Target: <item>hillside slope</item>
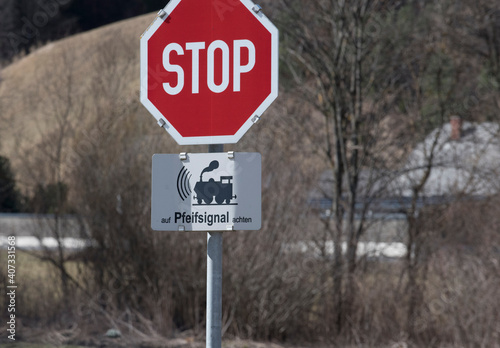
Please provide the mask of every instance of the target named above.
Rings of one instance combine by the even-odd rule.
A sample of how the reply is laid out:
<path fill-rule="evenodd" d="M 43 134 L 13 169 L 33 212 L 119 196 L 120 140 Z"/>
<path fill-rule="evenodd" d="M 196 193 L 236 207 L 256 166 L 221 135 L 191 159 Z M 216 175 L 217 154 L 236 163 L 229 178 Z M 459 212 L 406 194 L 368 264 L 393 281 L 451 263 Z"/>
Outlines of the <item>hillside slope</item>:
<path fill-rule="evenodd" d="M 95 143 L 111 131 L 109 125 L 114 122 L 129 123 L 132 116 L 134 122 L 154 124 L 153 120 L 139 104 L 139 40 L 142 33 L 155 18 L 153 13 L 120 22 L 45 45 L 32 53 L 19 59 L 0 72 L 0 154 L 10 158 L 21 186 L 26 190 L 35 176 L 41 182 L 60 181 L 56 177 L 64 176 L 65 169 L 57 173 L 53 168 L 63 166 L 70 149 L 74 150 L 78 143 L 86 139 Z M 101 134 L 89 136 L 92 127 L 99 129 Z M 159 135 L 161 130 L 157 127 L 148 129 Z M 49 169 L 46 161 L 53 161 Z"/>

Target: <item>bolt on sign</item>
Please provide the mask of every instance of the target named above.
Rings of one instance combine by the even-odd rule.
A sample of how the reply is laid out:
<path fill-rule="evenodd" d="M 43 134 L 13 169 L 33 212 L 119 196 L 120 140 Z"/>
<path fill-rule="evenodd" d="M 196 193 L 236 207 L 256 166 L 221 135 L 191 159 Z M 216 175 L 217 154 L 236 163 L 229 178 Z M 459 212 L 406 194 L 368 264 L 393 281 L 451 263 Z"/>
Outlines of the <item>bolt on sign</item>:
<path fill-rule="evenodd" d="M 180 145 L 236 143 L 277 97 L 278 93 L 278 30 L 261 11 L 260 7 L 247 0 L 171 0 L 141 37 L 141 102 L 156 119 L 159 125 L 165 128 Z"/>
<path fill-rule="evenodd" d="M 243 230 L 257 230 L 261 228 L 261 155 L 257 153 L 230 153 L 157 154 L 153 155 L 152 184 L 152 229 L 162 231 L 220 231 Z"/>

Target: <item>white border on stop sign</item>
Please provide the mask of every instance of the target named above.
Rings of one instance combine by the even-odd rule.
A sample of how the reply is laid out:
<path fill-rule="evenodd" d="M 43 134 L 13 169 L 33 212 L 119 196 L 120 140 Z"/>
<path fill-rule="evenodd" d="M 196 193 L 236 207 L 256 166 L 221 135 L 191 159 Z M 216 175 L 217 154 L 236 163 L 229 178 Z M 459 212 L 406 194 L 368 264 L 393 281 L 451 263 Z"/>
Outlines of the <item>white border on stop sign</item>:
<path fill-rule="evenodd" d="M 239 0 L 248 10 L 271 34 L 272 47 L 271 50 L 271 92 L 267 97 L 245 122 L 234 135 L 220 136 L 211 136 L 185 137 L 180 134 L 148 98 L 148 41 L 168 16 L 182 0 L 171 0 L 159 14 L 157 17 L 141 36 L 140 41 L 140 98 L 141 102 L 157 121 L 174 139 L 180 145 L 226 144 L 237 143 L 255 122 L 256 123 L 264 112 L 278 96 L 279 56 L 279 35 L 278 30 L 274 25 L 262 12 L 259 7 L 249 0 Z M 166 12 L 163 16 L 159 16 L 162 11 Z M 260 9 L 254 12 L 254 8 Z"/>

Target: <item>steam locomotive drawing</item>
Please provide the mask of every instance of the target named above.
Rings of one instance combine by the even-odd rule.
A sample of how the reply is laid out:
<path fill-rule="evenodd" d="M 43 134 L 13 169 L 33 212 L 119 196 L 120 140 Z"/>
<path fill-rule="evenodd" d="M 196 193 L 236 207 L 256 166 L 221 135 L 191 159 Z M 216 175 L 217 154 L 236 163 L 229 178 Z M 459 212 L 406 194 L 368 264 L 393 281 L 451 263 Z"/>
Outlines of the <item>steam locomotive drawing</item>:
<path fill-rule="evenodd" d="M 219 167 L 219 161 L 212 161 L 209 166 L 204 169 L 200 175 L 200 180 L 195 185 L 194 190 L 196 194 L 194 198 L 198 204 L 211 204 L 215 198 L 216 204 L 230 204 L 231 199 L 236 198 L 236 195 L 233 195 L 233 183 L 231 182 L 234 176 L 221 176 L 219 181 L 215 181 L 212 177 L 207 181 L 203 181 L 203 174 L 206 172 L 210 172 Z"/>

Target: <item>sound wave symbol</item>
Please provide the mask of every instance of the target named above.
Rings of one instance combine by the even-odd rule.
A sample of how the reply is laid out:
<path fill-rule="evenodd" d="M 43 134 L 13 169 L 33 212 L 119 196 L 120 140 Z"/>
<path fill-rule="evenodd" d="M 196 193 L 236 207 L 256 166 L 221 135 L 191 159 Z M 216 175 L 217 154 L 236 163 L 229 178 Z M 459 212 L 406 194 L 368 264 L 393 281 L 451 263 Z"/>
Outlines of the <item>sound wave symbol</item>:
<path fill-rule="evenodd" d="M 192 175 L 191 174 L 186 168 L 187 167 L 183 167 L 179 173 L 177 179 L 177 190 L 179 194 L 179 195 L 183 201 L 188 197 L 189 197 L 192 191 L 189 182 Z"/>

